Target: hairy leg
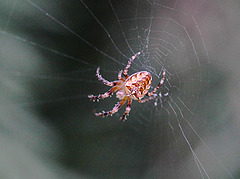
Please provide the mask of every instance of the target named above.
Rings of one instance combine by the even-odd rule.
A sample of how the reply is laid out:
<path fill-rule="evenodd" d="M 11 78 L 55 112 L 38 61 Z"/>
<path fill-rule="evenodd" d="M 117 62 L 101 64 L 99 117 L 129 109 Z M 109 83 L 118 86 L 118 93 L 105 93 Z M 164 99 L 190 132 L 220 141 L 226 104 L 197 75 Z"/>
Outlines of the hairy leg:
<path fill-rule="evenodd" d="M 137 53 L 130 58 L 130 60 L 129 60 L 127 65 L 124 70 L 123 74 L 126 79 L 128 78 L 128 74 L 127 73 L 130 67 L 133 60 L 139 55 L 140 55 L 141 52 L 139 52 Z"/>
<path fill-rule="evenodd" d="M 103 117 L 107 116 L 112 115 L 118 111 L 124 104 L 129 97 L 124 97 L 121 101 L 116 104 L 114 108 L 110 111 L 105 112 L 105 111 L 99 113 L 95 113 L 96 116 L 100 116 Z"/>
<path fill-rule="evenodd" d="M 123 115 L 120 119 L 121 121 L 125 121 L 127 119 L 126 116 L 128 116 L 131 109 L 131 107 L 132 99 L 130 98 L 128 98 L 128 102 L 125 113 Z"/>
<path fill-rule="evenodd" d="M 125 83 L 125 79 L 121 77 L 123 76 L 121 76 L 123 71 L 122 69 L 121 71 L 119 71 L 118 75 L 118 79 L 124 81 Z"/>
<path fill-rule="evenodd" d="M 106 98 L 113 94 L 113 93 L 119 89 L 119 87 L 117 86 L 115 86 L 110 89 L 110 90 L 103 94 L 95 95 L 97 96 L 92 95 L 88 95 L 88 99 L 89 98 L 94 101 L 97 100 Z"/>
<path fill-rule="evenodd" d="M 151 100 L 156 98 L 157 96 L 157 94 L 152 94 L 154 95 L 150 97 L 142 100 L 139 100 L 140 103 L 144 103 Z"/>
<path fill-rule="evenodd" d="M 162 85 L 164 83 L 165 77 L 166 72 L 165 69 L 163 69 L 162 78 L 160 82 L 156 88 L 154 88 L 154 89 L 150 94 L 148 91 L 147 95 L 149 96 L 152 96 Z"/>
<path fill-rule="evenodd" d="M 114 82 L 110 82 L 102 77 L 100 74 L 100 67 L 98 67 L 96 73 L 96 77 L 97 77 L 99 81 L 103 82 L 105 85 L 110 86 L 114 86 Z"/>

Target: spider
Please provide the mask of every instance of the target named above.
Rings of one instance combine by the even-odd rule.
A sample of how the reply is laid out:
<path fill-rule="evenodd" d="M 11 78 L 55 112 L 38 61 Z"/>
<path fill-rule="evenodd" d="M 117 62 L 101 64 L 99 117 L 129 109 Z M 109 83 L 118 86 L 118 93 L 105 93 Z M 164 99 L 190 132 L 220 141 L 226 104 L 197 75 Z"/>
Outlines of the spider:
<path fill-rule="evenodd" d="M 157 87 L 154 88 L 152 92 L 148 92 L 150 88 L 152 81 L 152 77 L 150 73 L 146 71 L 143 71 L 137 72 L 129 76 L 128 75 L 128 71 L 130 67 L 132 62 L 137 56 L 141 54 L 141 52 L 138 52 L 130 58 L 127 65 L 124 70 L 119 71 L 118 76 L 118 80 L 114 81 L 111 82 L 103 78 L 100 74 L 100 67 L 97 68 L 96 75 L 99 81 L 103 82 L 105 85 L 113 87 L 111 89 L 103 94 L 96 95 L 96 96 L 92 95 L 88 95 L 88 99 L 89 98 L 94 101 L 97 100 L 106 98 L 110 96 L 115 92 L 118 91 L 115 96 L 121 101 L 117 103 L 113 109 L 107 112 L 103 111 L 98 113 L 95 113 L 96 116 L 100 116 L 103 117 L 111 115 L 111 116 L 119 110 L 125 103 L 128 100 L 127 106 L 125 112 L 121 118 L 120 117 L 121 122 L 126 120 L 126 116 L 128 116 L 131 109 L 131 106 L 132 100 L 137 100 L 141 103 L 143 103 L 155 98 L 158 95 L 154 95 L 154 94 L 164 82 L 165 78 L 165 73 L 166 73 L 165 69 L 163 69 L 162 76 L 161 80 Z M 141 100 L 145 95 L 149 96 L 150 97 L 142 100 Z M 122 72 L 124 77 L 123 79 L 122 77 Z"/>

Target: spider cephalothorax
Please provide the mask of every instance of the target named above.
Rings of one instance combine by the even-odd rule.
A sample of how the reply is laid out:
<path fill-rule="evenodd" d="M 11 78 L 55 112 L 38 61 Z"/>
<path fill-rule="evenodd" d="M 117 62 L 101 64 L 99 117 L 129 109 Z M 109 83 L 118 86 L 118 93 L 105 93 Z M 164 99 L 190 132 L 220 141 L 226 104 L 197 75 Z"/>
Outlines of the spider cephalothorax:
<path fill-rule="evenodd" d="M 109 82 L 110 81 L 104 79 L 99 73 L 100 69 L 98 66 L 97 70 L 96 75 L 98 79 L 108 86 L 113 86 L 110 90 L 103 94 L 100 94 L 96 96 L 92 95 L 87 96 L 94 101 L 97 100 L 105 98 L 111 96 L 114 92 L 119 91 L 116 93 L 116 97 L 121 101 L 115 105 L 115 107 L 110 111 L 105 112 L 105 111 L 99 113 L 95 113 L 96 116 L 100 116 L 104 117 L 105 116 L 112 115 L 118 111 L 124 104 L 128 99 L 128 103 L 125 112 L 121 118 L 122 121 L 126 120 L 126 116 L 129 115 L 131 108 L 132 99 L 137 100 L 141 103 L 143 103 L 150 100 L 155 98 L 157 96 L 152 96 L 163 83 L 164 83 L 165 77 L 165 70 L 163 70 L 162 77 L 161 81 L 160 82 L 156 88 L 150 93 L 148 92 L 150 88 L 152 82 L 152 78 L 150 73 L 146 71 L 142 71 L 135 73 L 130 76 L 128 76 L 127 72 L 130 67 L 132 62 L 141 52 L 138 52 L 138 53 L 131 57 L 127 65 L 124 70 L 124 71 L 121 70 L 118 75 L 118 79 L 117 81 Z M 152 97 L 150 97 L 143 100 L 141 100 L 145 95 L 150 96 Z M 122 78 L 122 77 L 122 72 L 124 76 L 124 78 Z"/>

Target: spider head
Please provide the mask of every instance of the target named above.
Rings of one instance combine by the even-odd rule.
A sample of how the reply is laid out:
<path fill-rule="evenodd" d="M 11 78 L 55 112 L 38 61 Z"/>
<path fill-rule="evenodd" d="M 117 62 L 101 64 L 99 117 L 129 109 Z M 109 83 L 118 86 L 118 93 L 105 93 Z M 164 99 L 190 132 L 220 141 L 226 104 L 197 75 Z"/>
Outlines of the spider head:
<path fill-rule="evenodd" d="M 120 100 L 121 100 L 125 97 L 125 93 L 121 90 L 116 93 L 116 97 Z"/>

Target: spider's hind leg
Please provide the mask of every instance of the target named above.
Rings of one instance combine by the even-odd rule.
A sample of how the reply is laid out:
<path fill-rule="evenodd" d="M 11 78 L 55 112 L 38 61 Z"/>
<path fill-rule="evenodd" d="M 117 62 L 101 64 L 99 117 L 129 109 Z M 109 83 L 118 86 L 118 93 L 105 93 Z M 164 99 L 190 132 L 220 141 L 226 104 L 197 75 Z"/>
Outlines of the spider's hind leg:
<path fill-rule="evenodd" d="M 145 103 L 146 102 L 154 99 L 157 98 L 157 94 L 153 94 L 152 96 L 142 100 L 139 100 L 140 103 Z"/>
<path fill-rule="evenodd" d="M 89 98 L 94 101 L 97 100 L 98 102 L 99 99 L 103 99 L 108 97 L 112 95 L 113 93 L 119 89 L 119 87 L 117 86 L 115 86 L 110 89 L 110 90 L 103 94 L 95 95 L 97 96 L 92 95 L 88 95 L 88 99 Z"/>
<path fill-rule="evenodd" d="M 153 91 L 149 93 L 148 91 L 147 96 L 152 96 L 163 84 L 165 80 L 166 71 L 167 70 L 163 69 L 162 77 L 160 82 L 157 87 L 155 87 Z"/>
<path fill-rule="evenodd" d="M 125 113 L 123 115 L 120 119 L 121 121 L 125 121 L 127 119 L 126 116 L 128 116 L 131 109 L 131 107 L 132 99 L 130 98 L 128 98 L 128 102 Z"/>

